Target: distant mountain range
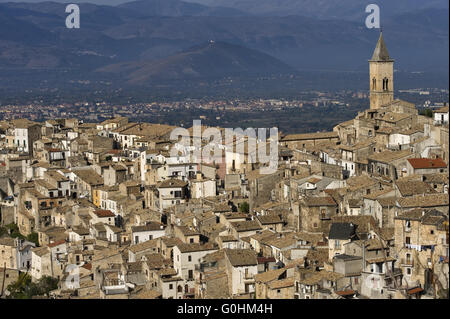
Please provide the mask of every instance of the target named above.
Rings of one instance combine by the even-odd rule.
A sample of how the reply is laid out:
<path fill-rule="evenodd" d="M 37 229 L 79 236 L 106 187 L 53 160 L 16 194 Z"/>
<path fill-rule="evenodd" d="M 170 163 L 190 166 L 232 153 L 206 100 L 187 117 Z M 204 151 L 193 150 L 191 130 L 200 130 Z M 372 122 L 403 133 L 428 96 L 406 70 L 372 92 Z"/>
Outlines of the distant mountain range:
<path fill-rule="evenodd" d="M 127 79 L 128 84 L 143 84 L 154 83 L 159 81 L 193 79 L 221 78 L 231 76 L 246 77 L 280 74 L 286 75 L 296 73 L 294 69 L 282 62 L 266 54 L 239 46 L 221 42 L 212 42 L 207 43 L 190 48 L 179 53 L 162 59 L 151 61 L 128 62 L 110 65 L 99 69 L 98 72 L 114 73 L 118 75 L 124 75 Z"/>
<path fill-rule="evenodd" d="M 278 16 L 299 15 L 325 19 L 354 20 L 361 20 L 366 16 L 365 7 L 371 3 L 375 3 L 380 6 L 382 18 L 395 16 L 395 15 L 418 10 L 433 8 L 448 9 L 449 5 L 448 0 L 380 0 L 372 2 L 357 0 L 183 0 L 187 2 L 197 3 L 209 6 L 213 5 L 218 6 L 228 7 L 251 13 L 255 15 Z"/>
<path fill-rule="evenodd" d="M 348 71 L 368 71 L 367 61 L 371 55 L 378 37 L 378 30 L 368 30 L 364 25 L 364 19 L 355 17 L 360 13 L 365 14 L 360 0 L 193 0 L 85 1 L 81 5 L 81 29 L 65 29 L 65 4 L 53 2 L 25 3 L 0 3 L 0 82 L 3 75 L 20 77 L 23 72 L 35 72 L 37 81 L 46 79 L 37 74 L 65 74 L 68 80 L 89 79 L 108 74 L 120 74 L 117 80 L 132 85 L 151 79 L 173 79 L 213 77 L 226 77 L 231 73 L 255 77 L 258 69 L 265 73 L 289 73 L 293 70 Z M 449 51 L 448 30 L 448 1 L 436 0 L 423 1 L 413 0 L 382 1 L 382 21 L 385 39 L 391 56 L 396 60 L 396 68 L 404 71 L 447 72 Z M 211 40 L 215 41 L 216 47 L 203 46 Z M 252 65 L 251 59 L 261 58 Z M 107 2 L 116 6 L 101 6 Z"/>
<path fill-rule="evenodd" d="M 238 12 L 253 15 L 276 16 L 287 16 L 291 15 L 310 16 L 315 18 L 328 19 L 351 20 L 359 20 L 365 16 L 365 7 L 370 3 L 359 0 L 185 0 L 176 2 L 182 3 L 176 5 L 182 10 L 166 11 L 159 11 L 170 16 L 176 15 L 179 12 L 183 12 L 183 16 L 192 9 L 199 8 L 217 7 L 235 9 L 229 13 Z M 380 5 L 382 17 L 391 17 L 395 15 L 418 10 L 433 8 L 444 9 L 449 9 L 449 0 L 379 0 L 373 3 Z M 133 0 L 53 0 L 53 2 L 66 3 L 91 3 L 97 5 L 107 5 L 114 6 L 134 2 Z M 172 5 L 173 0 L 158 1 L 150 0 L 142 0 L 141 2 L 148 2 L 149 6 L 142 6 L 140 7 L 146 9 L 156 8 L 159 6 L 168 7 L 165 3 Z M 42 2 L 42 0 L 0 0 L 0 3 L 5 2 L 20 2 L 35 3 Z"/>

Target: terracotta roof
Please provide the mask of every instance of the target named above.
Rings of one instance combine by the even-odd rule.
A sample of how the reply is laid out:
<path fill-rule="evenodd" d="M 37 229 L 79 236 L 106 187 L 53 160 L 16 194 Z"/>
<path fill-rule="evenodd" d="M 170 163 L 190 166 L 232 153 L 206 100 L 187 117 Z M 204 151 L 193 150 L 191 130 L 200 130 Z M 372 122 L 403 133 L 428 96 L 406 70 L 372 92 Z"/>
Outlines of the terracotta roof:
<path fill-rule="evenodd" d="M 236 267 L 257 265 L 257 257 L 256 252 L 250 249 L 224 249 L 226 255 L 232 266 Z"/>
<path fill-rule="evenodd" d="M 193 252 L 202 251 L 217 250 L 217 246 L 210 244 L 200 244 L 192 243 L 188 244 L 183 243 L 176 245 L 180 251 L 182 253 Z"/>
<path fill-rule="evenodd" d="M 426 183 L 421 181 L 414 181 L 402 182 L 396 181 L 396 185 L 402 196 L 402 197 L 415 195 L 420 194 L 426 194 L 435 193 L 437 192 Z"/>
<path fill-rule="evenodd" d="M 416 294 L 422 292 L 424 289 L 420 287 L 415 287 L 417 288 L 413 288 L 408 290 L 408 294 L 413 295 L 411 294 Z"/>
<path fill-rule="evenodd" d="M 66 241 L 67 240 L 64 239 L 48 244 L 48 248 L 49 246 L 50 248 L 58 246 L 66 243 Z"/>
<path fill-rule="evenodd" d="M 435 159 L 425 158 L 409 158 L 408 161 L 414 169 L 420 169 L 441 168 L 445 168 L 448 166 L 447 165 L 443 160 L 439 158 Z"/>
<path fill-rule="evenodd" d="M 195 229 L 191 227 L 185 226 L 174 226 L 177 228 L 181 231 L 184 236 L 191 236 L 200 235 L 200 233 Z"/>
<path fill-rule="evenodd" d="M 188 183 L 184 181 L 177 179 L 169 179 L 159 183 L 157 186 L 159 188 L 172 188 L 183 187 L 187 186 Z"/>
<path fill-rule="evenodd" d="M 257 221 L 253 220 L 249 221 L 232 222 L 230 223 L 233 228 L 238 232 L 250 231 L 257 230 L 261 230 L 261 227 Z"/>
<path fill-rule="evenodd" d="M 256 217 L 262 225 L 271 224 L 276 224 L 283 223 L 283 221 L 280 217 L 279 215 L 269 214 L 271 215 L 256 216 L 258 217 Z"/>
<path fill-rule="evenodd" d="M 109 210 L 96 210 L 93 212 L 97 217 L 101 218 L 110 217 L 115 217 L 115 216 L 113 212 Z"/>
<path fill-rule="evenodd" d="M 255 275 L 255 282 L 267 282 L 275 280 L 278 280 L 282 274 L 286 272 L 286 268 L 283 268 L 279 269 L 271 270 Z"/>
<path fill-rule="evenodd" d="M 348 296 L 356 294 L 356 291 L 354 290 L 341 290 L 343 291 L 338 291 L 335 293 L 341 296 Z"/>
<path fill-rule="evenodd" d="M 88 270 L 92 270 L 92 263 L 87 263 L 82 266 L 82 267 Z"/>
<path fill-rule="evenodd" d="M 164 226 L 160 223 L 155 222 L 151 222 L 146 225 L 142 226 L 132 226 L 131 229 L 133 233 L 138 232 L 152 231 L 159 230 L 164 230 Z"/>
<path fill-rule="evenodd" d="M 389 163 L 395 160 L 397 160 L 408 156 L 412 154 L 410 150 L 396 151 L 389 151 L 387 150 L 382 152 L 371 155 L 367 158 L 370 160 L 386 163 Z"/>
<path fill-rule="evenodd" d="M 277 280 L 269 284 L 269 288 L 272 289 L 278 289 L 290 287 L 294 286 L 295 279 L 293 278 L 295 277 L 291 277 L 289 278 L 284 279 L 280 280 Z"/>
<path fill-rule="evenodd" d="M 399 198 L 397 202 L 401 207 L 405 208 L 424 207 L 447 206 L 449 205 L 449 201 L 448 194 L 430 194 L 428 195 L 418 195 L 410 197 L 403 198 Z"/>
<path fill-rule="evenodd" d="M 396 259 L 394 257 L 390 256 L 388 257 L 386 257 L 386 260 L 384 257 L 374 258 L 370 258 L 372 259 L 367 258 L 366 261 L 367 262 L 371 264 L 376 263 L 386 262 L 395 261 Z"/>
<path fill-rule="evenodd" d="M 337 206 L 336 202 L 335 201 L 332 197 L 328 196 L 322 197 L 315 196 L 313 197 L 308 197 L 304 200 L 306 205 L 309 206 Z"/>
<path fill-rule="evenodd" d="M 137 245 L 133 245 L 128 249 L 132 252 L 135 253 L 150 249 L 155 248 L 156 248 L 158 243 L 158 239 L 153 239 L 141 243 L 135 244 Z"/>

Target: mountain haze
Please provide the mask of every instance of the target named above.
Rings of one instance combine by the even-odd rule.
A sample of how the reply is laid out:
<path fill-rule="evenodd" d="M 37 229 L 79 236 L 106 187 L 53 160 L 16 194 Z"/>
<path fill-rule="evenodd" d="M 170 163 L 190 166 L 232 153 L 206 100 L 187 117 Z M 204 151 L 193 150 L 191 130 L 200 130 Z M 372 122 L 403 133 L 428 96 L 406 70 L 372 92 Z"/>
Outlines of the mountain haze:
<path fill-rule="evenodd" d="M 278 60 L 266 54 L 239 46 L 221 42 L 210 42 L 205 44 L 199 45 L 179 53 L 166 58 L 154 61 L 144 61 L 124 63 L 107 66 L 98 70 L 100 72 L 114 73 L 124 75 L 130 84 L 145 84 L 160 80 L 184 80 L 194 78 L 221 78 L 232 76 L 248 77 L 261 75 L 284 74 L 295 73 L 295 70 Z"/>
<path fill-rule="evenodd" d="M 118 86 L 122 83 L 137 83 L 139 78 L 146 82 L 162 79 L 201 78 L 207 76 L 227 76 L 219 66 L 229 64 L 227 57 L 218 51 L 205 51 L 210 58 L 216 53 L 224 63 L 217 63 L 217 68 L 209 67 L 202 68 L 197 55 L 192 53 L 192 48 L 210 41 L 240 47 L 236 60 L 242 62 L 237 69 L 229 68 L 244 76 L 254 76 L 254 70 L 245 58 L 243 52 L 253 58 L 251 51 L 265 54 L 282 63 L 302 72 L 368 72 L 367 60 L 371 57 L 380 30 L 369 30 L 364 25 L 364 19 L 351 20 L 351 12 L 364 12 L 359 0 L 326 1 L 292 0 L 261 0 L 258 7 L 253 0 L 242 0 L 238 6 L 236 1 L 204 1 L 154 0 L 137 0 L 124 3 L 112 2 L 117 6 L 102 6 L 90 3 L 81 3 L 81 29 L 69 29 L 65 28 L 65 4 L 55 2 L 21 3 L 16 2 L 0 3 L 0 83 L 10 84 L 13 77 L 21 87 L 47 81 L 51 74 L 58 77 L 56 84 L 78 80 L 93 80 L 97 75 L 109 73 L 92 71 L 111 69 L 113 74 L 122 74 L 116 79 Z M 449 49 L 448 32 L 448 11 L 437 8 L 446 4 L 440 0 L 423 1 L 409 0 L 410 6 L 405 5 L 405 0 L 380 2 L 387 7 L 381 11 L 385 40 L 391 55 L 396 61 L 395 68 L 403 72 L 440 72 L 447 74 Z M 276 16 L 275 9 L 285 4 L 292 9 L 286 16 Z M 343 15 L 332 19 L 333 10 L 343 10 Z M 154 76 L 151 80 L 147 78 L 144 71 L 139 72 L 139 66 Z M 243 4 L 256 8 L 249 14 Z M 274 15 L 257 14 L 262 9 Z M 296 11 L 296 7 L 308 8 L 309 11 Z M 181 62 L 188 64 L 180 69 Z M 219 58 L 209 59 L 218 62 Z"/>

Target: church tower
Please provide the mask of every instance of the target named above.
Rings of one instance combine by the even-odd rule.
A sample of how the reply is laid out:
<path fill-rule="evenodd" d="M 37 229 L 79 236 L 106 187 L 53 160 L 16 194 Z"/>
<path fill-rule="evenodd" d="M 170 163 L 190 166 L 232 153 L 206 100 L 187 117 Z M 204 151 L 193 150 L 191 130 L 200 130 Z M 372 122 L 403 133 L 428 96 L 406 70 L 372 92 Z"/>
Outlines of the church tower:
<path fill-rule="evenodd" d="M 383 38 L 382 31 L 381 33 L 372 57 L 369 61 L 370 71 L 370 109 L 378 109 L 382 106 L 391 102 L 394 100 L 394 86 L 393 75 L 394 71 L 393 69 L 394 61 L 390 57 L 385 43 Z"/>

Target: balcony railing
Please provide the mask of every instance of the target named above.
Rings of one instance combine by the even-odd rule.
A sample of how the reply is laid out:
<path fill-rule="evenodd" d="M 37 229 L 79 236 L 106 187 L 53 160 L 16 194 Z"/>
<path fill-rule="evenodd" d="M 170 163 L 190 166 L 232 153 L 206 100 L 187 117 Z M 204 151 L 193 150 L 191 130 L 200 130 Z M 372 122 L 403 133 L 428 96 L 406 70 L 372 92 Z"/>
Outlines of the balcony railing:
<path fill-rule="evenodd" d="M 403 258 L 400 260 L 400 264 L 403 266 L 409 266 L 413 267 L 414 265 L 414 260 L 411 258 Z"/>
<path fill-rule="evenodd" d="M 244 273 L 244 279 L 247 280 L 253 280 L 254 278 L 254 274 L 250 273 L 246 273 L 245 275 Z"/>

